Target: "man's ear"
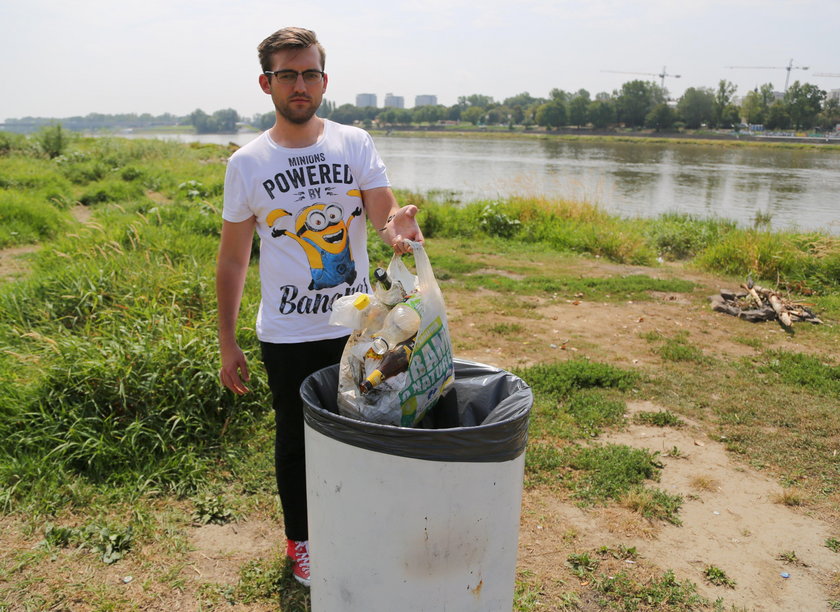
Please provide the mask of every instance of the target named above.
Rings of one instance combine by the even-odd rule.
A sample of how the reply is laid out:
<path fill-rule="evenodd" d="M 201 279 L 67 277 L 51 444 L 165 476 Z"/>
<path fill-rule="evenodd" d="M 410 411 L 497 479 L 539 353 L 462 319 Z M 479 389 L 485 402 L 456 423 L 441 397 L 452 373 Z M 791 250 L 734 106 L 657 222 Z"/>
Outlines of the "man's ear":
<path fill-rule="evenodd" d="M 259 83 L 261 88 L 264 93 L 269 94 L 271 93 L 269 78 L 266 74 L 260 74 L 259 77 Z"/>
<path fill-rule="evenodd" d="M 328 75 L 325 73 L 323 76 L 323 85 L 322 92 L 326 92 L 328 81 Z"/>

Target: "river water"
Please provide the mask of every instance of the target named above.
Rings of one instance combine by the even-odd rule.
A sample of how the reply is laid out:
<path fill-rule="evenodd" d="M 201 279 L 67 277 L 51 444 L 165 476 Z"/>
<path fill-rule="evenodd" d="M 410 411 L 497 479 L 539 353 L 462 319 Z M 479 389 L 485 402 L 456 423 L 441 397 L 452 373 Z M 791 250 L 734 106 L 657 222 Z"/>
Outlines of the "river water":
<path fill-rule="evenodd" d="M 377 148 L 386 163 L 393 187 L 424 193 L 432 191 L 455 192 L 461 201 L 518 195 L 556 197 L 589 201 L 614 214 L 627 217 L 653 217 L 665 212 L 682 212 L 705 218 L 720 217 L 750 226 L 757 216 L 769 218 L 773 229 L 820 230 L 840 235 L 840 152 L 827 150 L 620 142 L 589 142 L 556 140 L 437 137 L 417 138 L 393 135 L 375 137 Z M 186 141 L 245 144 L 256 136 L 253 132 L 233 135 L 142 135 Z"/>

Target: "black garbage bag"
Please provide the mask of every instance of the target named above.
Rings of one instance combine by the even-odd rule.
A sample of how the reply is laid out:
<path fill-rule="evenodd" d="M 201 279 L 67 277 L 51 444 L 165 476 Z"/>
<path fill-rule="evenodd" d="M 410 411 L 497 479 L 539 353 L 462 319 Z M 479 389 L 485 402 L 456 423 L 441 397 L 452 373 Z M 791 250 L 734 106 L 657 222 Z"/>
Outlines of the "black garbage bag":
<path fill-rule="evenodd" d="M 527 440 L 528 419 L 533 401 L 532 391 L 524 381 L 510 373 L 484 364 L 454 359 L 455 379 L 454 388 L 440 400 L 415 428 L 407 428 L 359 421 L 338 414 L 337 398 L 338 364 L 311 374 L 304 382 L 300 390 L 304 405 L 304 421 L 316 431 L 344 443 L 377 452 L 398 456 L 435 461 L 476 462 L 500 462 L 515 459 L 524 451 Z"/>

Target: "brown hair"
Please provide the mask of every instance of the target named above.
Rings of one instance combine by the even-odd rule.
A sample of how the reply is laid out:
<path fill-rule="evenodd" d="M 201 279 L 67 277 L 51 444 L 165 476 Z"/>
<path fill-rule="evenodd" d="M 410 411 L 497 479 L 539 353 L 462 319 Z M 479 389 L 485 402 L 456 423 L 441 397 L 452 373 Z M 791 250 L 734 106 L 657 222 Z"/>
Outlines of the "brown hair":
<path fill-rule="evenodd" d="M 315 32 L 307 29 L 296 27 L 288 27 L 279 30 L 272 34 L 259 44 L 257 48 L 259 60 L 264 72 L 272 70 L 271 58 L 274 53 L 290 49 L 304 49 L 314 45 L 318 49 L 321 60 L 321 70 L 325 69 L 325 51 L 323 47 L 318 41 Z"/>

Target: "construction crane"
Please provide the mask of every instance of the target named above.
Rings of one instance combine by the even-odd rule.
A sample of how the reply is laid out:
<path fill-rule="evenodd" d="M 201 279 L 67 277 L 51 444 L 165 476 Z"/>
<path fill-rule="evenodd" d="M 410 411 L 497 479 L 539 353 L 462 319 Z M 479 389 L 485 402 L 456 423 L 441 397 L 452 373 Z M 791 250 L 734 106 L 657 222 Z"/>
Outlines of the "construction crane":
<path fill-rule="evenodd" d="M 602 72 L 611 73 L 654 76 L 660 77 L 661 81 L 661 86 L 664 90 L 664 81 L 665 77 L 681 78 L 681 75 L 677 74 L 668 74 L 664 65 L 662 71 L 658 73 L 636 72 L 631 72 L 608 70 L 602 70 Z"/>
<path fill-rule="evenodd" d="M 788 88 L 788 84 L 791 70 L 796 69 L 803 70 L 807 70 L 810 68 L 806 66 L 793 66 L 793 59 L 790 59 L 789 64 L 781 67 L 775 66 L 726 66 L 730 69 L 770 69 L 774 70 L 783 69 L 787 71 L 784 90 L 786 92 Z"/>

